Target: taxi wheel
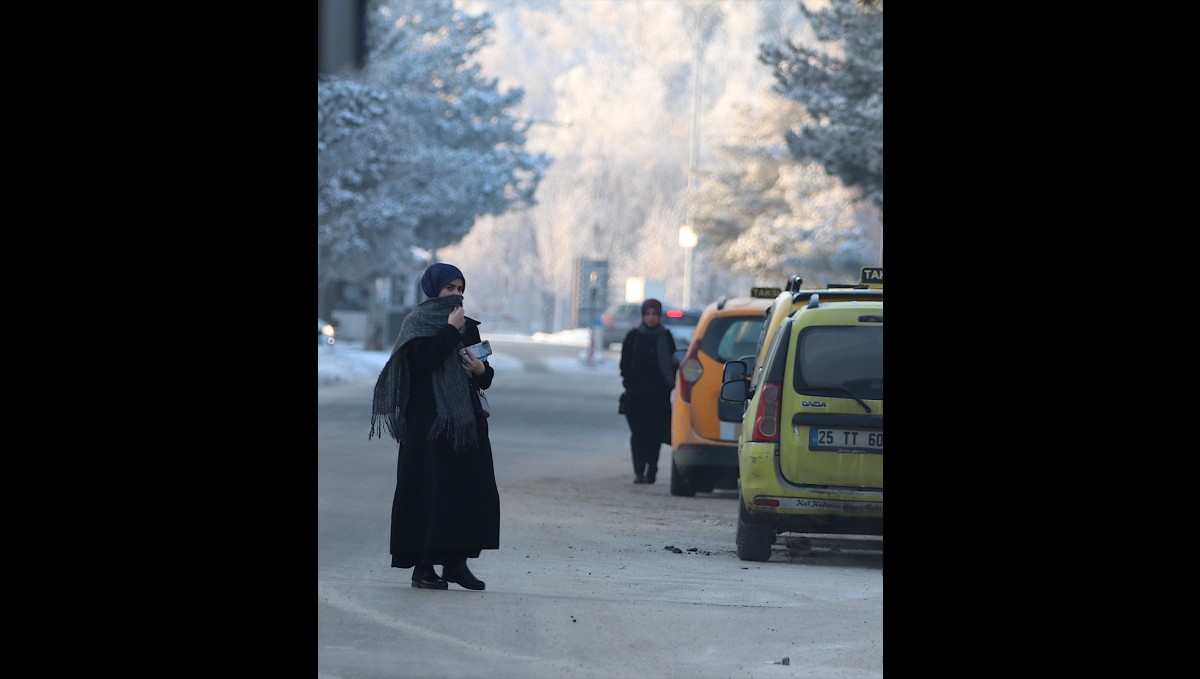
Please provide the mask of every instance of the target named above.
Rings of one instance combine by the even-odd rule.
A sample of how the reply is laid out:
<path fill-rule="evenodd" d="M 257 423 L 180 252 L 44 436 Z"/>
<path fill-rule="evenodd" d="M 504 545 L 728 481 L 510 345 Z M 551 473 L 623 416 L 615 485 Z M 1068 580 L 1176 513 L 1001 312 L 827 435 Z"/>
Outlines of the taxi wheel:
<path fill-rule="evenodd" d="M 768 561 L 771 554 L 771 547 L 775 540 L 775 533 L 770 527 L 752 524 L 753 520 L 747 512 L 739 494 L 739 512 L 736 537 L 737 555 L 739 559 L 747 561 Z"/>
<path fill-rule="evenodd" d="M 670 485 L 671 496 L 694 497 L 697 491 L 684 478 L 673 460 L 672 459 Z"/>

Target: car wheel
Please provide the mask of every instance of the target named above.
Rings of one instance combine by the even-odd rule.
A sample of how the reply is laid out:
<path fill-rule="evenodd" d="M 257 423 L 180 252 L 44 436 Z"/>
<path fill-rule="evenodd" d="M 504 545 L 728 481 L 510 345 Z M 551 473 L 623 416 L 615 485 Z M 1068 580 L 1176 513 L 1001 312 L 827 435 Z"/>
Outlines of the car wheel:
<path fill-rule="evenodd" d="M 670 491 L 672 496 L 694 497 L 697 491 L 686 482 L 673 459 L 671 466 Z"/>
<path fill-rule="evenodd" d="M 739 494 L 738 502 L 739 510 L 736 537 L 737 555 L 740 560 L 764 562 L 769 560 L 771 553 L 771 547 L 775 540 L 774 530 L 766 526 L 754 524 L 752 516 L 747 512 Z"/>

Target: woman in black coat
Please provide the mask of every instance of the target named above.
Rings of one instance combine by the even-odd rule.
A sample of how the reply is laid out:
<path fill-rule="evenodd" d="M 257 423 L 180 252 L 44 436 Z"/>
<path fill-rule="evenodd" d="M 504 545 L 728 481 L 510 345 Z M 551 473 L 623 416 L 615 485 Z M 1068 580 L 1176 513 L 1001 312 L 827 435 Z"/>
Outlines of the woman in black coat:
<path fill-rule="evenodd" d="M 413 568 L 412 587 L 446 590 L 449 581 L 474 590 L 485 590 L 485 583 L 474 576 L 465 563 L 468 558 L 479 558 L 482 549 L 499 549 L 500 509 L 486 414 L 480 407 L 478 390 L 490 388 L 495 373 L 492 367 L 463 349 L 480 341 L 479 322 L 466 317 L 462 306 L 466 280 L 457 266 L 436 262 L 422 275 L 421 288 L 428 298 L 412 310 L 404 320 L 395 347 L 376 384 L 370 437 L 386 429 L 399 443 L 397 479 L 391 515 L 391 567 Z M 443 565 L 441 577 L 433 568 Z"/>
<path fill-rule="evenodd" d="M 631 434 L 630 440 L 632 461 L 635 473 L 634 484 L 655 484 L 661 444 L 671 445 L 671 393 L 675 385 L 673 358 L 675 347 L 673 337 L 661 322 L 662 306 L 657 299 L 646 299 L 642 305 L 642 323 L 628 332 L 622 343 L 620 370 L 625 391 L 625 414 Z"/>

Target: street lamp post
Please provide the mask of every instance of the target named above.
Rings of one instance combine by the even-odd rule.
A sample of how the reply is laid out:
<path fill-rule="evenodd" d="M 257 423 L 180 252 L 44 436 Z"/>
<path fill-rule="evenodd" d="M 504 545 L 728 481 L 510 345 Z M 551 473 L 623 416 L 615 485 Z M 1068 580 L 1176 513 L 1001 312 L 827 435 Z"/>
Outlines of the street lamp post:
<path fill-rule="evenodd" d="M 683 306 L 686 309 L 691 308 L 692 274 L 692 253 L 698 241 L 697 236 L 691 225 L 684 224 L 679 229 L 679 244 L 684 250 Z"/>

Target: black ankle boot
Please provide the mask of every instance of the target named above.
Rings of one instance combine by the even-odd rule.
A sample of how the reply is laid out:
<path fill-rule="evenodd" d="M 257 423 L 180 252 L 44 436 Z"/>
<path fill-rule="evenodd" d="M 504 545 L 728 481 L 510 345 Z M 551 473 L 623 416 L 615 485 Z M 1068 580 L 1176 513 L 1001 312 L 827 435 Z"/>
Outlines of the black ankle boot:
<path fill-rule="evenodd" d="M 438 575 L 432 566 L 415 565 L 413 569 L 412 582 L 412 587 L 431 589 L 439 589 L 443 590 L 448 588 L 448 583 Z"/>
<path fill-rule="evenodd" d="M 649 467 L 646 472 L 645 477 L 645 484 L 654 484 L 656 479 L 656 475 L 657 469 L 654 467 Z"/>
<path fill-rule="evenodd" d="M 646 483 L 645 476 L 641 473 L 637 473 L 633 482 L 635 484 L 642 484 Z"/>
<path fill-rule="evenodd" d="M 474 590 L 485 590 L 485 583 L 477 578 L 469 571 L 465 559 L 463 561 L 443 566 L 442 577 L 445 582 L 453 582 L 467 589 Z"/>

